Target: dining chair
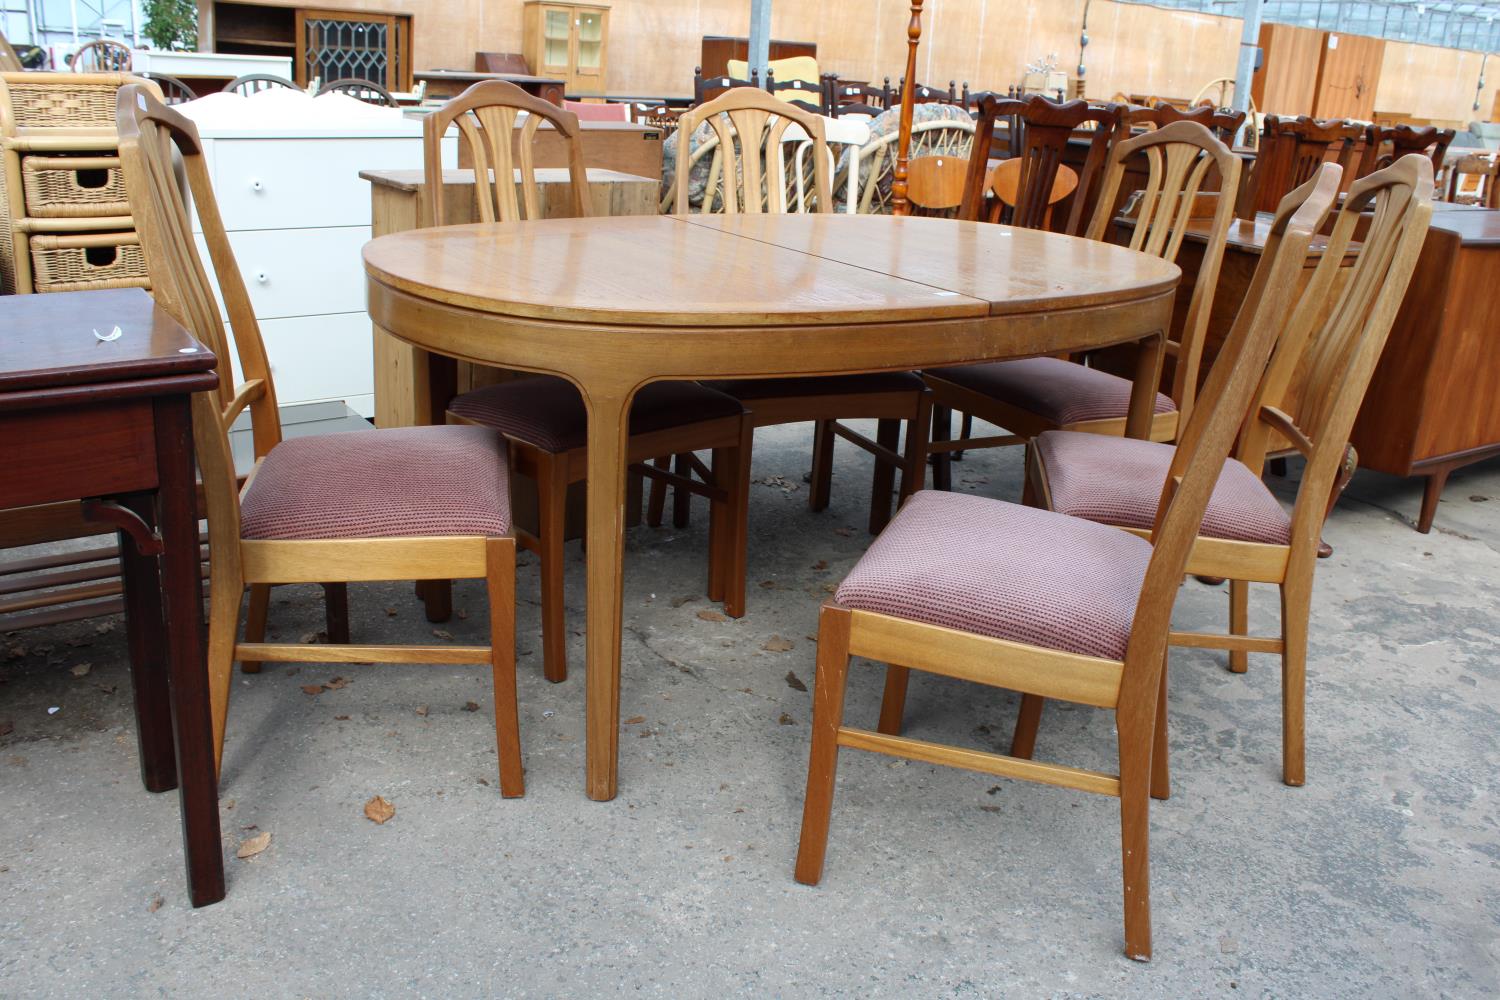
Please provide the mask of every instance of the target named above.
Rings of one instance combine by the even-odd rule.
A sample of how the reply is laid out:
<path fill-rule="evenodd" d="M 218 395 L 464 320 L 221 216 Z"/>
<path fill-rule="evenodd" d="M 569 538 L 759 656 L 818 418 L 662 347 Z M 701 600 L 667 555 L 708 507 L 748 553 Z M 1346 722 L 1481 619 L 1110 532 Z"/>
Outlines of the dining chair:
<path fill-rule="evenodd" d="M 140 84 L 121 87 L 116 106 L 120 156 L 133 218 L 141 238 L 156 301 L 216 354 L 221 379 L 218 390 L 196 394 L 192 403 L 194 439 L 207 510 L 210 562 L 207 656 L 216 766 L 221 764 L 233 660 L 354 664 L 358 662 L 490 664 L 494 688 L 494 713 L 502 795 L 519 797 L 524 791 L 515 678 L 514 549 L 503 437 L 482 429 L 435 427 L 358 431 L 283 441 L 272 372 L 250 300 L 223 226 L 199 135 L 192 122 L 159 102 Z M 412 646 L 236 642 L 245 585 L 398 580 L 426 577 L 476 578 L 486 581 L 491 637 L 488 646 Z M 179 164 L 192 198 L 245 381 L 237 387 L 230 382 L 230 347 L 208 272 L 200 258 L 177 170 Z M 240 491 L 227 432 L 238 416 L 248 410 L 261 459 Z"/>
<path fill-rule="evenodd" d="M 1150 129 L 1161 128 L 1179 121 L 1194 121 L 1207 127 L 1223 142 L 1231 145 L 1246 119 L 1248 113 L 1228 108 L 1221 108 L 1206 104 L 1183 110 L 1164 102 L 1160 102 L 1151 107 L 1131 107 L 1125 112 L 1124 119 L 1127 126 L 1141 126 Z"/>
<path fill-rule="evenodd" d="M 632 406 L 628 450 L 632 473 L 663 479 L 682 490 L 711 500 L 708 597 L 723 604 L 730 617 L 743 616 L 750 425 L 741 402 L 696 382 L 657 382 L 641 388 Z M 498 429 L 508 441 L 511 466 L 536 484 L 537 531 L 516 530 L 519 545 L 537 553 L 540 566 L 544 676 L 556 683 L 567 679 L 564 549 L 568 486 L 587 477 L 587 413 L 582 396 L 572 384 L 558 376 L 519 376 L 461 393 L 447 405 L 448 422 Z M 424 123 L 424 157 L 429 226 L 444 223 L 441 139 L 454 126 L 474 163 L 479 218 L 483 222 L 516 222 L 541 219 L 541 195 L 534 168 L 533 141 L 542 122 L 549 122 L 567 148 L 573 217 L 588 217 L 588 183 L 577 116 L 503 81 L 481 81 L 429 114 Z M 658 456 L 712 451 L 712 466 L 695 460 L 680 477 L 642 464 Z M 423 598 L 445 585 L 440 581 L 424 585 Z"/>
<path fill-rule="evenodd" d="M 247 74 L 236 78 L 223 86 L 222 92 L 239 94 L 246 97 L 268 90 L 287 89 L 301 92 L 302 88 L 292 81 L 282 77 L 270 74 Z"/>
<path fill-rule="evenodd" d="M 1432 168 L 1429 157 L 1414 152 L 1351 186 L 1324 253 L 1258 387 L 1234 456 L 1224 463 L 1187 565 L 1188 573 L 1230 580 L 1229 634 L 1172 632 L 1172 645 L 1230 650 L 1231 670 L 1245 672 L 1248 652 L 1278 653 L 1282 661 L 1284 782 L 1296 786 L 1305 781 L 1305 694 L 1311 594 L 1322 528 L 1350 467 L 1350 431 L 1420 254 L 1431 214 Z M 1184 447 L 1129 439 L 1112 439 L 1061 431 L 1041 434 L 1027 467 L 1032 496 L 1047 509 L 1147 535 L 1154 521 L 1161 475 Z M 1269 451 L 1294 448 L 1306 461 L 1290 516 L 1259 477 Z M 1251 582 L 1276 584 L 1281 594 L 1281 627 L 1277 636 L 1248 635 L 1248 593 Z M 1370 223 L 1352 270 L 1340 266 L 1357 226 Z M 1332 289 L 1337 281 L 1344 285 L 1335 302 Z"/>
<path fill-rule="evenodd" d="M 1295 118 L 1266 115 L 1258 153 L 1247 177 L 1238 211 L 1240 217 L 1250 219 L 1259 211 L 1273 211 L 1286 193 L 1306 182 L 1318 169 L 1322 163 L 1331 159 L 1343 169 L 1346 179 L 1353 176 L 1355 144 L 1364 134 L 1364 126 L 1340 120 L 1322 121 L 1303 116 Z"/>
<path fill-rule="evenodd" d="M 912 206 L 914 215 L 952 217 L 961 205 L 967 172 L 967 158 L 939 155 L 926 155 L 911 159 L 907 166 L 908 199 Z"/>
<path fill-rule="evenodd" d="M 1471 154 L 1458 158 L 1448 169 L 1448 187 L 1446 200 L 1450 203 L 1476 205 L 1493 209 L 1500 208 L 1500 153 L 1492 153 L 1487 155 Z"/>
<path fill-rule="evenodd" d="M 960 218 L 970 221 L 1002 222 L 1001 206 L 986 204 L 986 182 L 990 173 L 991 148 L 997 122 L 1003 118 L 1009 120 L 1012 153 L 1023 163 L 1016 204 L 1006 221 L 1018 227 L 1037 229 L 1050 213 L 1049 197 L 1063 154 L 1075 133 L 1088 134 L 1088 150 L 1078 174 L 1078 186 L 1061 232 L 1080 236 L 1086 211 L 1091 211 L 1098 184 L 1108 160 L 1108 151 L 1120 129 L 1125 108 L 1114 104 L 1093 106 L 1080 99 L 1057 104 L 1037 94 L 1023 100 L 989 95 L 981 98 Z"/>
<path fill-rule="evenodd" d="M 1455 137 L 1455 129 L 1432 126 L 1416 127 L 1406 124 L 1391 126 L 1372 124 L 1365 129 L 1364 146 L 1356 174 L 1356 180 L 1390 165 L 1406 154 L 1416 152 L 1427 156 L 1432 162 L 1435 176 L 1441 173 L 1445 164 L 1446 152 Z"/>
<path fill-rule="evenodd" d="M 1000 204 L 1014 210 L 1020 201 L 1025 162 L 1022 158 L 1014 157 L 999 162 L 990 172 L 986 179 L 986 192 L 998 200 Z M 1051 229 L 1053 206 L 1075 193 L 1079 183 L 1078 174 L 1071 168 L 1065 165 L 1059 165 L 1051 186 L 1042 197 L 1046 208 L 1038 227 L 1044 230 Z"/>
<path fill-rule="evenodd" d="M 1213 368 L 1201 404 L 1190 415 L 1179 451 L 1157 487 L 1162 493 L 1161 513 L 1147 539 L 1084 520 L 968 494 L 922 491 L 910 499 L 839 586 L 820 614 L 808 779 L 795 875 L 799 882 L 816 885 L 823 872 L 839 751 L 844 747 L 1109 795 L 1119 799 L 1126 955 L 1139 961 L 1151 958 L 1149 819 L 1154 743 L 1172 606 L 1219 467 L 1228 454 L 1294 293 L 1310 242 L 1336 194 L 1327 185 L 1311 193 L 1296 213 L 1279 219 L 1255 284 L 1226 341 L 1229 362 Z M 1118 774 L 1035 760 L 1021 747 L 1006 755 L 897 735 L 911 669 L 1023 693 L 1023 714 L 1036 699 L 1055 698 L 1114 711 Z M 843 715 L 851 656 L 886 662 L 887 675 L 878 731 L 846 725 Z M 888 802 L 880 808 L 887 828 L 897 814 Z"/>
<path fill-rule="evenodd" d="M 933 424 L 936 433 L 927 450 L 936 456 L 934 482 L 940 489 L 950 487 L 949 454 L 958 450 L 1029 443 L 1046 430 L 1067 429 L 1119 436 L 1125 433 L 1132 383 L 1126 378 L 1064 358 L 1042 357 L 926 371 L 924 375 L 935 409 Z M 1113 147 L 1086 237 L 1104 241 L 1116 220 L 1114 209 L 1127 173 L 1144 159 L 1147 171 L 1127 247 L 1175 262 L 1190 225 L 1197 196 L 1212 179 L 1221 191 L 1236 191 L 1241 161 L 1201 123 L 1182 121 L 1119 142 Z M 1196 396 L 1203 347 L 1234 207 L 1232 198 L 1219 198 L 1206 232 L 1202 261 L 1176 335 L 1167 337 L 1166 352 L 1171 361 L 1171 393 L 1156 393 L 1150 436 L 1154 440 L 1173 440 L 1190 413 Z M 975 439 L 967 436 L 967 421 L 976 416 L 1009 432 L 992 438 Z M 965 433 L 956 441 L 945 440 L 951 409 L 966 415 Z M 1026 217 L 1044 223 L 1046 216 L 1030 208 Z M 1041 197 L 1032 202 L 1040 210 Z"/>
<path fill-rule="evenodd" d="M 393 108 L 398 107 L 398 102 L 391 92 L 379 83 L 361 78 L 350 78 L 346 77 L 322 85 L 315 96 L 321 96 L 331 93 L 342 94 L 368 104 Z"/>
<path fill-rule="evenodd" d="M 172 75 L 162 73 L 145 72 L 136 75 L 153 81 L 160 87 L 164 97 L 164 102 L 170 106 L 187 102 L 198 98 L 196 92 L 182 80 Z"/>
<path fill-rule="evenodd" d="M 75 73 L 129 72 L 132 67 L 133 58 L 132 51 L 128 46 L 118 41 L 107 39 L 98 39 L 82 46 L 68 59 L 68 66 Z"/>
<path fill-rule="evenodd" d="M 896 470 L 901 470 L 900 496 L 904 498 L 920 487 L 925 475 L 923 444 L 926 437 L 926 393 L 920 377 L 910 371 L 815 378 L 742 379 L 706 383 L 744 403 L 753 428 L 800 422 L 816 422 L 809 503 L 811 511 L 825 510 L 830 501 L 834 437 L 849 441 L 875 456 L 869 518 L 872 533 L 889 521 Z M 794 124 L 812 141 L 813 194 L 810 211 L 827 214 L 834 211 L 830 179 L 834 167 L 827 151 L 824 119 L 757 90 L 735 89 L 683 115 L 682 131 L 689 135 L 706 121 L 715 132 L 722 157 L 725 214 L 787 213 L 790 206 L 785 195 L 787 171 L 782 138 Z M 648 509 L 654 524 L 660 521 L 664 481 L 654 481 Z M 875 441 L 839 422 L 850 419 L 877 419 Z M 687 176 L 688 148 L 678 146 L 677 176 Z M 688 212 L 687 191 L 679 187 L 676 212 Z M 907 423 L 906 447 L 900 451 L 901 423 Z"/>

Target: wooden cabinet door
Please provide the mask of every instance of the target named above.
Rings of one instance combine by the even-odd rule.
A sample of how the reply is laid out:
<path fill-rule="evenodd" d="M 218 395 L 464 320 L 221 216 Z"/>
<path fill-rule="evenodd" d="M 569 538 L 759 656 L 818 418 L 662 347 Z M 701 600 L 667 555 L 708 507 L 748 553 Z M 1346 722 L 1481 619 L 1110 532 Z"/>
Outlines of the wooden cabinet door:
<path fill-rule="evenodd" d="M 559 77 L 566 80 L 569 76 L 573 62 L 573 39 L 574 35 L 572 11 L 567 7 L 541 6 L 538 11 L 539 53 L 539 65 L 534 69 L 538 75 Z"/>
<path fill-rule="evenodd" d="M 581 7 L 574 10 L 574 35 L 575 41 L 574 74 L 577 89 L 584 94 L 603 94 L 608 25 L 608 9 Z"/>

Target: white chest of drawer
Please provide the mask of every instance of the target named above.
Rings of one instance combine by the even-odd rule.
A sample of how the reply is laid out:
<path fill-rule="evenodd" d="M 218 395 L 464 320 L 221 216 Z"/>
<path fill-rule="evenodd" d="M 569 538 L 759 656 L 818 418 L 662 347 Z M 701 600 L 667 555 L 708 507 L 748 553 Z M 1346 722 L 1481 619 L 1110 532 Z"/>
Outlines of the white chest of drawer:
<path fill-rule="evenodd" d="M 370 325 L 365 309 L 365 280 L 360 251 L 371 235 L 370 187 L 357 175 L 364 169 L 422 169 L 421 122 L 398 118 L 357 130 L 201 128 L 219 210 L 267 347 L 281 405 L 343 400 L 362 415 L 373 416 L 373 351 Z M 456 140 L 444 141 L 443 162 L 448 167 L 456 166 Z"/>

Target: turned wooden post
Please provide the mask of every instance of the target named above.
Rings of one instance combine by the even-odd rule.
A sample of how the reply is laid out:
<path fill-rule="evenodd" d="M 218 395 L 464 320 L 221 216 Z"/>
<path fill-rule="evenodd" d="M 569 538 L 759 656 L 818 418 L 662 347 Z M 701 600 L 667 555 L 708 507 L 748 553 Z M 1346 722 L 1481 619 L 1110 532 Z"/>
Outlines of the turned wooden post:
<path fill-rule="evenodd" d="M 901 216 L 910 214 L 910 204 L 908 198 L 908 165 L 912 136 L 917 52 L 921 36 L 921 15 L 924 0 L 912 0 L 911 10 L 912 14 L 908 28 L 909 48 L 905 78 L 903 82 L 900 126 L 897 158 L 892 184 L 893 214 Z"/>

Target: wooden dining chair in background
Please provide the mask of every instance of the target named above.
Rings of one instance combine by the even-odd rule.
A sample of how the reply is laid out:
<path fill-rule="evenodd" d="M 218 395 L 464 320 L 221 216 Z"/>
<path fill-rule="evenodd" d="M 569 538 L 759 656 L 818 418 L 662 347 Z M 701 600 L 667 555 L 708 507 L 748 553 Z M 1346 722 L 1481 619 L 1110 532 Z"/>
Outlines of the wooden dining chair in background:
<path fill-rule="evenodd" d="M 667 480 L 680 489 L 711 500 L 708 594 L 732 617 L 743 616 L 750 428 L 742 405 L 732 397 L 692 382 L 668 381 L 643 386 L 632 404 L 628 450 L 632 473 Z M 553 375 L 513 377 L 458 394 L 447 406 L 448 421 L 497 429 L 507 437 L 512 468 L 535 482 L 538 517 L 537 532 L 516 531 L 520 545 L 537 553 L 540 564 L 544 675 L 553 683 L 567 679 L 564 577 L 565 528 L 568 486 L 587 479 L 587 412 L 576 386 Z M 424 122 L 424 156 L 429 225 L 441 225 L 445 219 L 440 140 L 455 125 L 474 165 L 479 218 L 485 222 L 514 222 L 541 218 L 541 195 L 534 168 L 533 141 L 542 121 L 550 123 L 567 147 L 573 216 L 588 217 L 588 183 L 577 116 L 503 81 L 478 82 L 430 114 Z M 642 463 L 660 456 L 711 450 L 712 466 L 694 461 L 677 476 Z M 423 597 L 431 602 L 447 585 L 439 579 L 423 584 Z"/>
<path fill-rule="evenodd" d="M 942 489 L 951 486 L 947 458 L 952 451 L 1032 442 L 1043 430 L 1070 429 L 1119 436 L 1124 434 L 1133 384 L 1125 378 L 1066 359 L 1042 357 L 926 371 L 923 376 L 933 394 L 935 438 L 928 450 L 937 457 L 934 483 Z M 1128 169 L 1144 158 L 1147 171 L 1128 247 L 1174 262 L 1178 255 L 1199 194 L 1212 179 L 1221 191 L 1235 191 L 1240 177 L 1240 160 L 1201 123 L 1180 121 L 1115 144 L 1087 236 L 1095 240 L 1106 240 L 1115 221 L 1114 208 Z M 1176 340 L 1169 337 L 1165 348 L 1171 361 L 1171 394 L 1157 393 L 1151 433 L 1152 440 L 1173 440 L 1194 403 L 1204 342 L 1234 206 L 1231 198 L 1219 198 L 1206 237 L 1202 261 Z M 984 439 L 943 440 L 949 409 L 1004 427 L 1008 434 Z"/>
<path fill-rule="evenodd" d="M 236 78 L 223 86 L 222 92 L 239 94 L 248 97 L 267 90 L 286 89 L 301 92 L 302 88 L 292 81 L 282 77 L 270 74 L 247 74 Z"/>
<path fill-rule="evenodd" d="M 1458 158 L 1448 169 L 1447 201 L 1454 204 L 1476 205 L 1493 209 L 1500 209 L 1500 152 L 1494 152 L 1488 155 L 1470 154 Z"/>
<path fill-rule="evenodd" d="M 1248 652 L 1279 653 L 1282 661 L 1283 713 L 1283 776 L 1289 786 L 1305 781 L 1305 690 L 1311 593 L 1323 525 L 1341 489 L 1350 432 L 1419 256 L 1431 216 L 1432 166 L 1425 154 L 1408 154 L 1391 166 L 1356 182 L 1350 189 L 1317 268 L 1288 324 L 1246 417 L 1245 429 L 1234 455 L 1223 467 L 1187 566 L 1188 573 L 1230 580 L 1229 634 L 1173 632 L 1171 644 L 1230 650 L 1231 670 L 1245 672 Z M 1183 446 L 1051 431 L 1040 436 L 1028 467 L 1029 492 L 1045 508 L 1147 535 L 1155 522 L 1162 475 Z M 1259 477 L 1270 450 L 1291 447 L 1306 460 L 1290 516 Z M 1248 594 L 1250 582 L 1277 584 L 1282 598 L 1280 635 L 1264 637 L 1248 635 Z M 1370 222 L 1352 271 L 1340 267 L 1357 225 Z M 1335 166 L 1327 163 L 1309 185 L 1339 186 Z M 1165 775 L 1165 732 L 1157 745 Z M 1336 280 L 1344 284 L 1335 302 L 1331 291 Z"/>
<path fill-rule="evenodd" d="M 795 378 L 729 380 L 706 383 L 740 400 L 749 411 L 752 427 L 808 422 L 816 423 L 808 507 L 815 511 L 826 509 L 830 501 L 834 439 L 842 437 L 875 456 L 869 516 L 870 531 L 876 532 L 889 520 L 896 474 L 900 470 L 900 498 L 921 487 L 925 477 L 923 442 L 927 435 L 925 390 L 921 378 L 911 371 L 805 379 Z M 715 132 L 723 160 L 725 214 L 786 213 L 790 207 L 785 197 L 787 166 L 782 137 L 794 123 L 812 140 L 813 212 L 825 214 L 834 212 L 831 188 L 832 161 L 826 150 L 825 121 L 819 116 L 752 89 L 736 89 L 683 115 L 682 134 L 690 134 L 706 121 Z M 874 441 L 838 421 L 854 419 L 876 419 L 878 433 Z M 659 523 L 663 507 L 662 482 L 653 482 L 648 510 L 654 523 Z M 678 148 L 677 176 L 687 176 L 689 151 L 685 144 Z M 688 212 L 687 191 L 679 187 L 676 212 Z M 900 450 L 901 423 L 907 426 L 905 449 Z"/>
<path fill-rule="evenodd" d="M 1442 172 L 1447 150 L 1455 136 L 1455 129 L 1431 126 L 1417 127 L 1405 124 L 1390 126 L 1371 124 L 1365 129 L 1365 141 L 1355 179 L 1362 178 L 1390 165 L 1409 153 L 1419 153 L 1431 159 L 1435 176 Z"/>
<path fill-rule="evenodd" d="M 323 85 L 318 89 L 316 96 L 321 96 L 332 93 L 341 94 L 372 105 L 396 108 L 398 103 L 390 91 L 380 84 L 361 78 L 342 78 Z"/>
<path fill-rule="evenodd" d="M 823 871 L 839 750 L 851 748 L 1115 796 L 1120 802 L 1125 954 L 1144 961 L 1152 955 L 1149 879 L 1149 806 L 1154 746 L 1172 607 L 1219 468 L 1227 456 L 1291 302 L 1312 236 L 1326 216 L 1335 192 L 1324 189 L 1285 224 L 1285 233 L 1262 259 L 1262 272 L 1226 341 L 1226 363 L 1213 368 L 1200 405 L 1192 411 L 1171 466 L 1158 484 L 1165 502 L 1148 540 L 1080 519 L 972 495 L 927 491 L 915 494 L 851 571 L 820 614 L 808 783 L 796 869 L 797 881 L 815 885 Z M 910 669 L 1022 692 L 1023 710 L 1045 697 L 1114 710 L 1119 774 L 1030 760 L 1023 746 L 1009 755 L 953 747 L 898 734 Z M 879 732 L 844 724 L 843 710 L 851 655 L 888 663 Z M 895 814 L 888 803 L 881 808 L 887 831 Z"/>
<path fill-rule="evenodd" d="M 133 60 L 132 50 L 126 45 L 118 41 L 107 39 L 98 39 L 82 46 L 69 58 L 68 65 L 73 72 L 82 73 L 130 72 Z"/>
<path fill-rule="evenodd" d="M 211 562 L 207 655 L 216 761 L 221 763 L 233 661 L 454 663 L 490 666 L 494 685 L 496 734 L 502 794 L 523 795 L 515 672 L 514 557 L 504 438 L 481 428 L 428 427 L 361 431 L 283 441 L 273 379 L 258 325 L 218 210 L 196 126 L 136 85 L 126 85 L 116 98 L 119 150 L 132 212 L 152 279 L 153 297 L 218 357 L 221 385 L 193 400 L 194 443 L 206 500 Z M 489 646 L 410 646 L 236 642 L 245 585 L 400 580 L 439 576 L 483 579 L 487 585 L 491 635 Z M 213 288 L 199 254 L 173 157 L 178 154 L 232 331 L 245 382 L 232 385 L 229 344 Z M 248 410 L 261 457 L 241 493 L 228 440 L 230 424 Z"/>
<path fill-rule="evenodd" d="M 986 179 L 985 191 L 997 200 L 999 204 L 1014 211 L 1022 199 L 1022 183 L 1026 165 L 1023 158 L 1014 157 L 1000 162 L 989 173 Z M 1073 169 L 1065 165 L 1059 165 L 1049 190 L 1040 196 L 1045 209 L 1037 228 L 1051 230 L 1054 206 L 1074 193 L 1079 186 L 1079 176 Z"/>
<path fill-rule="evenodd" d="M 1181 121 L 1193 121 L 1208 127 L 1223 143 L 1232 144 L 1247 116 L 1246 112 L 1200 104 L 1185 111 L 1165 102 L 1159 102 L 1150 107 L 1131 106 L 1125 113 L 1124 118 L 1126 125 L 1157 129 Z"/>
<path fill-rule="evenodd" d="M 1257 212 L 1274 211 L 1286 193 L 1307 182 L 1324 162 L 1334 161 L 1342 168 L 1346 180 L 1353 176 L 1355 145 L 1364 135 L 1364 126 L 1340 120 L 1321 121 L 1306 117 L 1291 118 L 1266 115 L 1258 152 L 1243 189 L 1237 213 L 1240 218 L 1253 219 Z"/>
<path fill-rule="evenodd" d="M 967 158 L 939 155 L 920 156 L 910 159 L 908 166 L 908 198 L 913 208 L 912 215 L 927 216 L 953 217 L 961 205 L 967 172 Z"/>

